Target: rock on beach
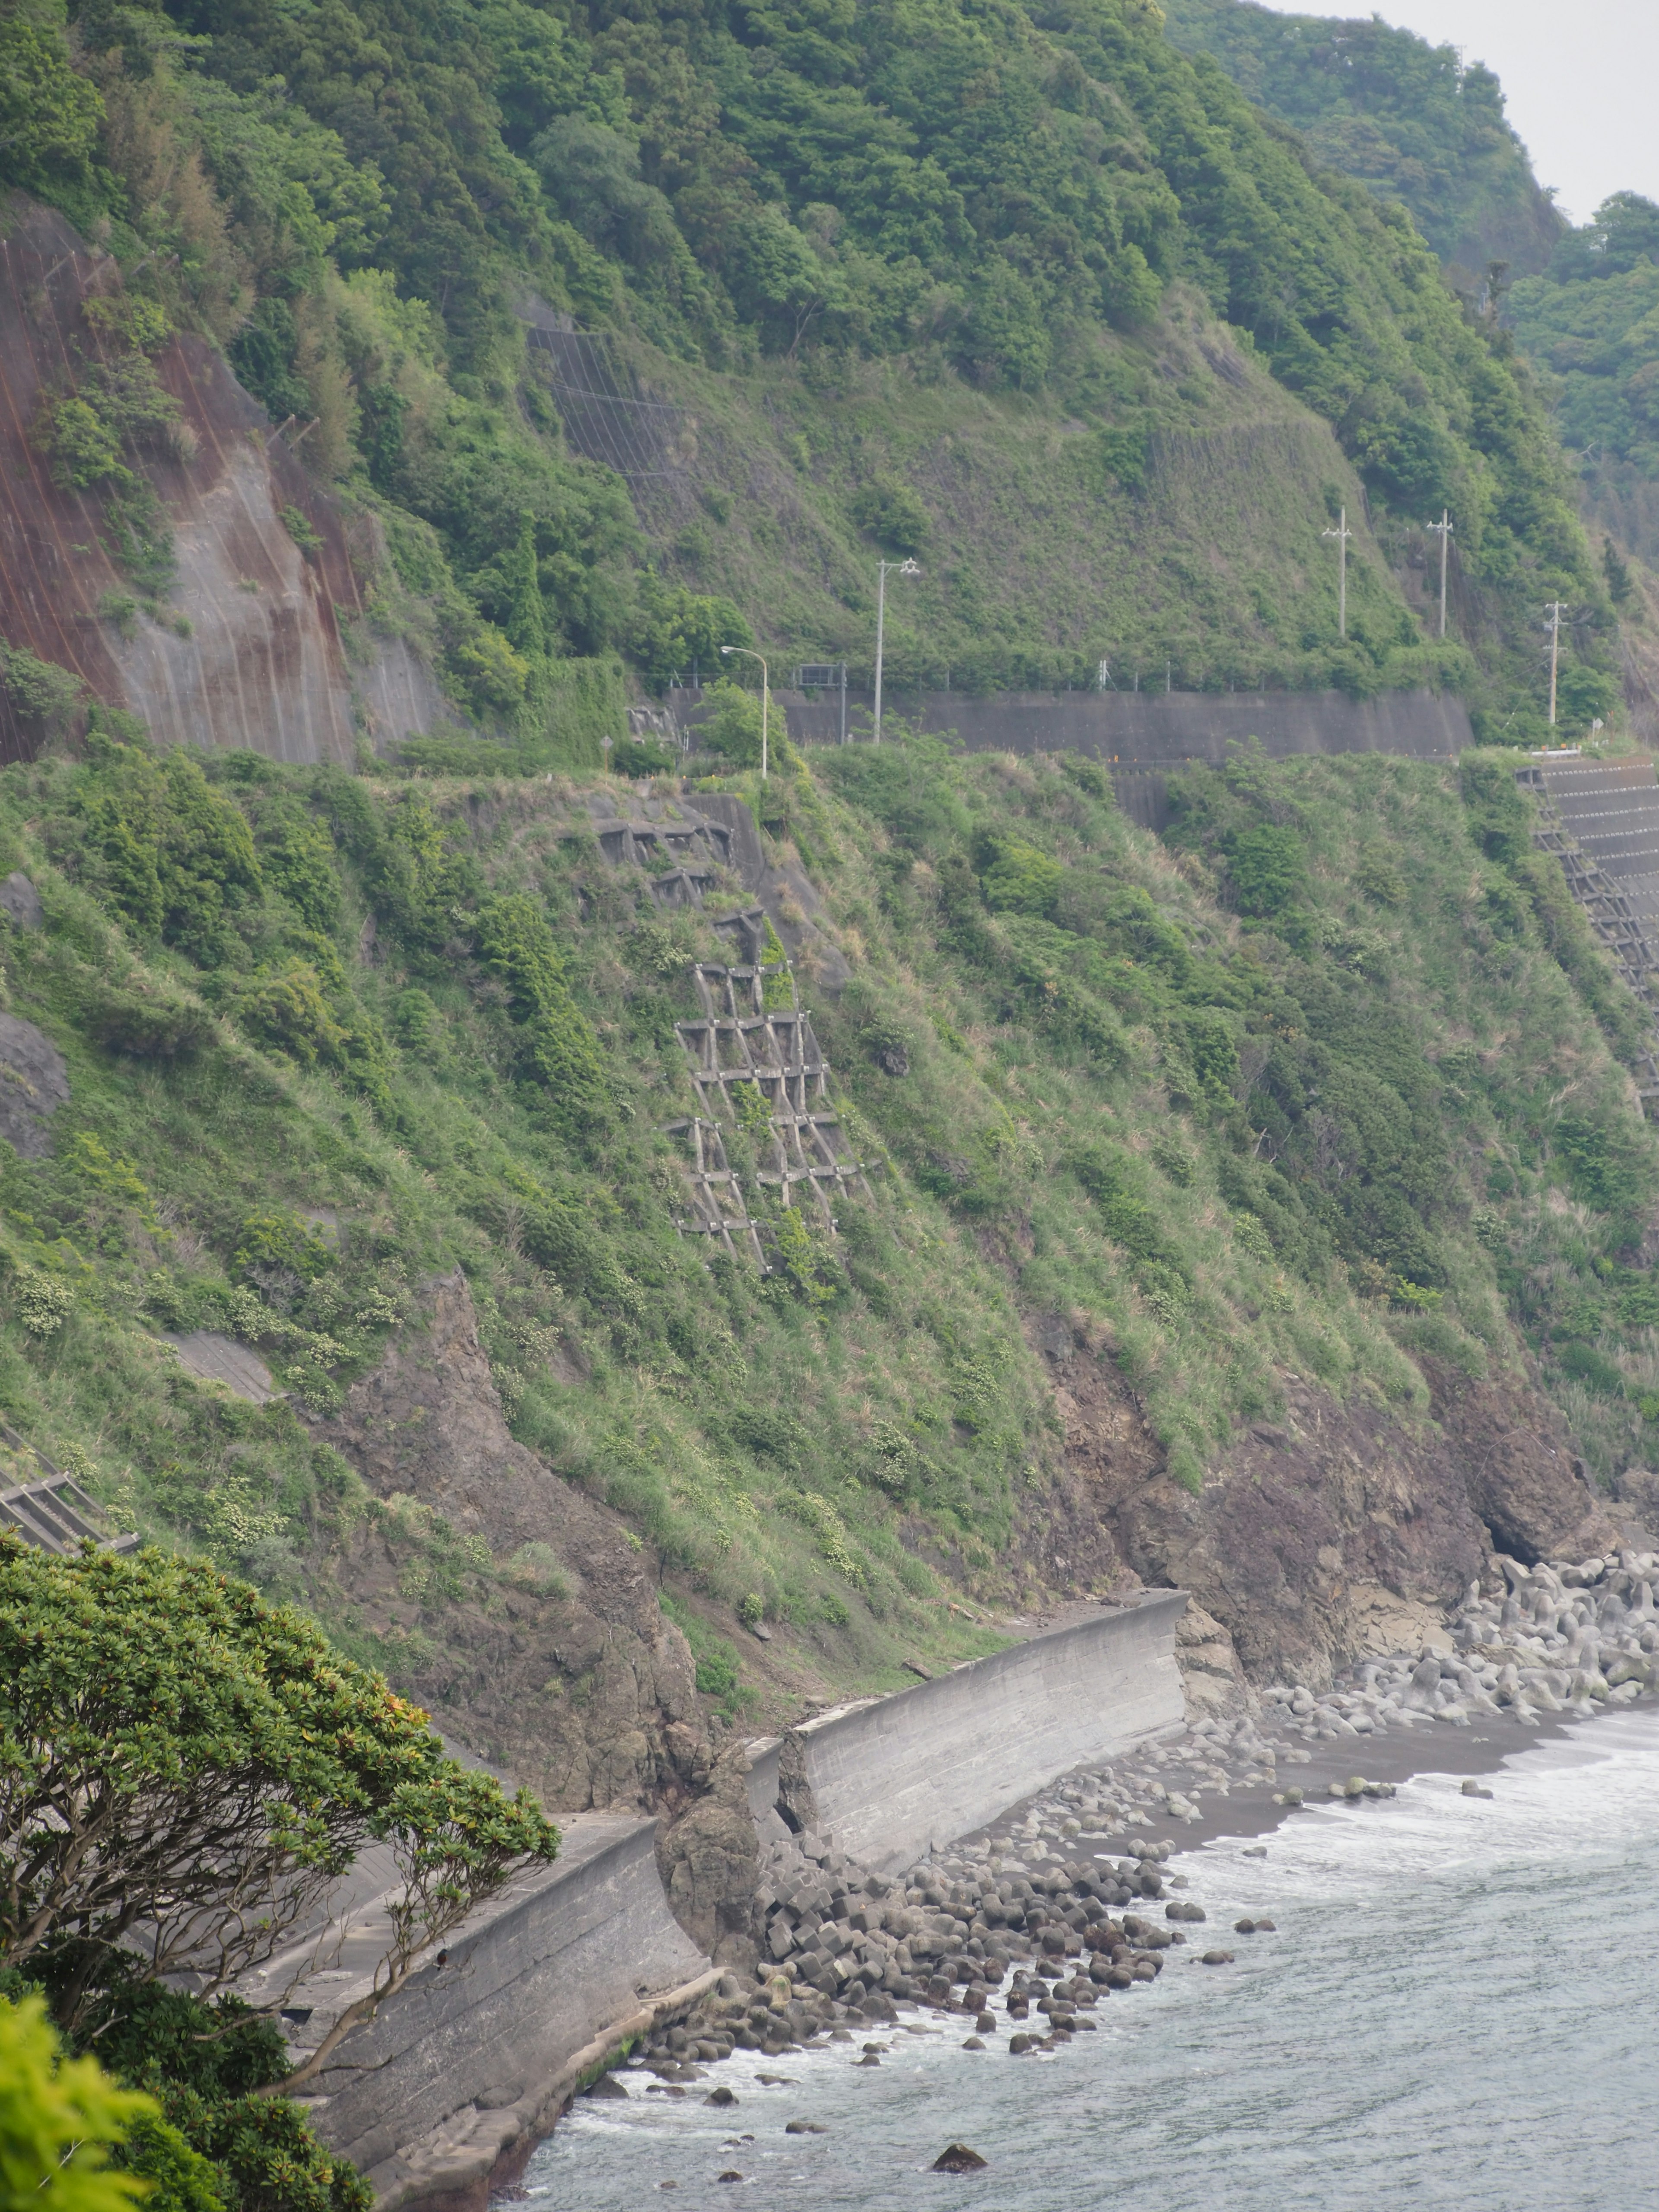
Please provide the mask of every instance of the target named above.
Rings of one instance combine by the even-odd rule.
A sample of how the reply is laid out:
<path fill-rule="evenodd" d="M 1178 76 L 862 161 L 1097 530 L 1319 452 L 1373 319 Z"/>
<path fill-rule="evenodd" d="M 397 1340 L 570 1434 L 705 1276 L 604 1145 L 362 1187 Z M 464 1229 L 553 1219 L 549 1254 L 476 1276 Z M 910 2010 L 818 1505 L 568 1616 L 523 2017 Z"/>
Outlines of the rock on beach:
<path fill-rule="evenodd" d="M 1582 1715 L 1659 1692 L 1659 1557 L 1625 1551 L 1614 1556 L 1527 1567 L 1503 1559 L 1416 1650 L 1360 1659 L 1323 1688 L 1297 1682 L 1247 1692 L 1248 1711 L 1204 1711 L 1182 1732 L 1062 1778 L 977 1838 L 937 1850 L 898 1878 L 872 1872 L 811 1827 L 763 1847 L 756 1903 L 758 1966 L 729 1969 L 688 2019 L 660 2031 L 626 2063 L 655 2075 L 651 2089 L 683 2098 L 708 2067 L 741 2050 L 769 2057 L 892 2031 L 904 2008 L 926 2008 L 958 2026 L 963 2048 L 988 2056 L 1053 2053 L 1095 2025 L 1092 2012 L 1154 1985 L 1170 1954 L 1208 1914 L 1188 1889 L 1206 1863 L 1174 1869 L 1179 1829 L 1210 1816 L 1234 1785 L 1256 1785 L 1286 1811 L 1304 1806 L 1310 1791 L 1289 1778 L 1317 1745 L 1507 1717 L 1523 1724 L 1553 1711 Z M 1352 1771 L 1319 1794 L 1355 1808 L 1395 1795 L 1395 1784 Z M 1220 1914 L 1224 1924 L 1252 1939 L 1276 1932 L 1272 1917 Z M 1234 1954 L 1220 1947 L 1187 1954 L 1194 1964 L 1232 1965 Z M 853 2064 L 879 2069 L 887 2044 L 866 2042 Z M 1490 1796 L 1481 1783 L 1464 1783 L 1465 1796 Z M 762 2091 L 788 2077 L 757 2075 Z"/>

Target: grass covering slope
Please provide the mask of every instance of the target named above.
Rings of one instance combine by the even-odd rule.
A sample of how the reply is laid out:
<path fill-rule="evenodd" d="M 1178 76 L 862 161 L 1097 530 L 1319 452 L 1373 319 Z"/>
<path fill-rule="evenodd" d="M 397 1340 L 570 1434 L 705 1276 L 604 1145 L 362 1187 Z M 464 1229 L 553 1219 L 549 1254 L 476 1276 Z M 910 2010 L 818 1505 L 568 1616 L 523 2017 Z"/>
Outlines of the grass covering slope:
<path fill-rule="evenodd" d="M 0 19 L 0 51 L 32 97 L 0 146 L 0 178 L 52 198 L 111 248 L 153 307 L 214 337 L 274 418 L 311 422 L 302 451 L 351 506 L 374 511 L 386 546 L 375 620 L 409 633 L 434 657 L 456 708 L 529 742 L 571 719 L 561 667 L 622 653 L 650 683 L 754 631 L 781 651 L 869 653 L 875 553 L 933 546 L 909 653 L 918 675 L 961 669 L 975 686 L 1075 680 L 1100 657 L 1178 659 L 1188 681 L 1452 682 L 1510 742 L 1543 726 L 1534 625 L 1552 596 L 1583 603 L 1577 650 L 1610 682 L 1613 621 L 1538 395 L 1498 330 L 1451 293 L 1405 210 L 1311 163 L 1209 60 L 1182 54 L 1146 0 L 964 10 L 955 0 L 890 0 L 875 10 L 552 11 L 514 0 L 329 0 L 303 21 L 222 0 L 158 10 L 21 1 Z M 544 311 L 617 340 L 696 440 L 710 399 L 720 464 L 682 470 L 678 508 L 573 449 L 524 317 Z M 1422 517 L 1451 504 L 1475 612 L 1461 651 L 1441 654 L 1389 574 L 1419 552 Z M 132 504 L 141 428 L 81 395 L 44 413 L 39 434 L 83 491 Z M 1365 489 L 1379 541 L 1346 644 L 1334 635 L 1324 509 L 1359 503 L 1352 475 L 1307 459 L 1322 422 Z M 1205 471 L 1261 477 L 1297 521 L 1256 534 L 1237 515 L 1205 546 L 1180 494 Z M 1254 437 L 1184 469 L 1181 453 L 1247 418 Z M 1098 550 L 1122 534 L 1153 555 L 1151 584 Z M 1069 562 L 1091 585 L 1057 599 L 1052 578 Z M 720 557 L 728 518 L 748 551 Z"/>
<path fill-rule="evenodd" d="M 782 1621 L 823 1683 L 896 1683 L 900 1658 L 983 1648 L 978 1609 L 1062 1585 L 1051 1532 L 1073 1510 L 1048 1381 L 1027 1334 L 1056 1312 L 1108 1346 L 1177 1476 L 1195 1488 L 1222 1467 L 1237 1425 L 1272 1412 L 1288 1370 L 1421 1420 L 1425 1353 L 1478 1372 L 1540 1368 L 1603 1476 L 1649 1454 L 1659 1409 L 1659 1313 L 1650 1267 L 1659 1152 L 1624 1069 L 1640 1015 L 1587 936 L 1501 760 L 1470 757 L 1462 771 L 1374 757 L 1269 765 L 1250 752 L 1186 780 L 1166 845 L 1125 823 L 1091 763 L 957 757 L 936 741 L 848 750 L 738 787 L 758 803 L 771 859 L 807 870 L 853 979 L 815 1013 L 854 1149 L 883 1165 L 830 1238 L 751 1183 L 777 1265 L 769 1278 L 675 1235 L 684 1157 L 663 1127 L 695 1108 L 676 1021 L 694 1011 L 687 963 L 727 956 L 705 912 L 659 915 L 643 875 L 602 859 L 577 787 L 535 781 L 380 782 L 236 757 L 162 759 L 103 732 L 82 762 L 52 758 L 0 777 L 0 860 L 38 881 L 46 925 L 0 944 L 9 1008 L 58 1041 L 71 1080 L 46 1158 L 9 1158 L 1 1177 L 0 1408 L 138 1526 L 309 1601 L 345 1644 L 399 1673 L 416 1645 L 373 1637 L 336 1577 L 351 1529 L 368 1516 L 413 1550 L 404 1637 L 441 1647 L 446 1607 L 544 1569 L 397 1519 L 305 1425 L 372 1365 L 436 1269 L 465 1269 L 497 1386 L 518 1438 L 623 1514 L 659 1563 L 718 1695 L 745 1692 L 722 1623 Z M 258 1407 L 188 1379 L 160 1336 L 198 1328 L 258 1346 L 291 1397 Z"/>

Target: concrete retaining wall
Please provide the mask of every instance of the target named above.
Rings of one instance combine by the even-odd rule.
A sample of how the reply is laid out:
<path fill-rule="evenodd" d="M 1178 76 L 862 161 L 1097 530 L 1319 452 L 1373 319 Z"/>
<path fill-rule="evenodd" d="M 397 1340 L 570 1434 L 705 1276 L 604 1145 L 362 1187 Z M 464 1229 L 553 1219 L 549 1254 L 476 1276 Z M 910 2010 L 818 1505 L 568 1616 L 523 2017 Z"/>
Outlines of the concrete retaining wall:
<path fill-rule="evenodd" d="M 559 1860 L 519 1880 L 340 2046 L 309 2107 L 323 2139 L 368 2173 L 382 2211 L 486 2212 L 490 2191 L 510 2182 L 575 2091 L 624 2042 L 689 2008 L 717 1975 L 672 1917 L 659 1879 L 651 1820 L 592 1814 L 568 1821 Z M 890 1698 L 840 1709 L 754 1749 L 750 1802 L 763 1836 L 785 1832 L 778 1810 L 781 1759 L 797 1775 L 792 1802 L 848 1854 L 886 1872 L 910 1865 L 932 1846 L 970 1833 L 1079 1762 L 1115 1753 L 1183 1717 L 1173 1641 L 1185 1595 L 1159 1592 L 1133 1608 L 1093 1614 Z M 331 1912 L 247 1991 L 257 2002 L 279 1988 L 296 2063 L 368 1987 L 386 1942 L 386 1854 L 368 1853 L 330 1903 Z"/>
<path fill-rule="evenodd" d="M 887 697 L 884 710 L 928 732 L 953 734 L 967 750 L 1086 753 L 1110 765 L 1119 802 L 1133 819 L 1158 830 L 1167 821 L 1167 776 L 1183 764 L 1225 760 L 1228 744 L 1256 738 L 1271 757 L 1376 751 L 1424 758 L 1451 758 L 1474 742 L 1468 712 L 1459 700 L 1419 690 L 1358 702 L 1336 691 L 1302 694 L 1218 694 L 1142 692 L 1005 693 L 979 698 L 951 692 Z M 834 744 L 840 738 L 840 695 L 774 691 L 773 704 L 796 744 Z M 701 692 L 689 690 L 667 694 L 669 710 L 681 727 L 693 727 L 706 710 Z M 857 741 L 871 735 L 872 701 L 869 694 L 851 693 L 847 704 L 849 737 Z"/>
<path fill-rule="evenodd" d="M 383 2209 L 418 2203 L 425 2212 L 483 2212 L 491 2183 L 500 2185 L 550 2125 L 587 2067 L 666 2014 L 686 2008 L 714 1978 L 713 1967 L 671 1916 L 656 1864 L 653 1821 L 595 1814 L 568 1821 L 559 1861 L 521 1879 L 451 1941 L 444 1964 L 429 1963 L 370 2021 L 344 2039 L 311 2108 L 322 2137 L 368 2174 Z M 292 1995 L 290 2011 L 315 2003 L 310 2042 L 362 1989 L 381 1935 L 372 1905 L 349 1924 L 340 1966 L 331 1965 Z"/>
<path fill-rule="evenodd" d="M 1133 1608 L 1096 1615 L 1044 1634 L 884 1699 L 841 1708 L 808 1722 L 791 1736 L 751 1747 L 750 1805 L 763 1838 L 787 1832 L 777 1807 L 784 1746 L 798 1747 L 811 1805 L 804 1808 L 838 1849 L 884 1873 L 908 1868 L 933 1846 L 972 1833 L 1079 1762 L 1113 1754 L 1184 1717 L 1182 1690 L 1174 1654 L 1176 1626 L 1187 1601 L 1184 1593 L 1159 1593 Z"/>
<path fill-rule="evenodd" d="M 1255 736 L 1272 756 L 1379 750 L 1424 757 L 1449 756 L 1474 742 L 1467 711 L 1456 699 L 1420 690 L 1357 702 L 1340 693 L 1004 693 L 978 698 L 954 693 L 927 694 L 908 701 L 889 696 L 885 708 L 928 732 L 952 732 L 969 750 L 1080 750 L 1099 757 L 1156 765 L 1176 760 L 1224 758 L 1227 742 Z M 797 743 L 834 743 L 839 734 L 839 700 L 832 695 L 773 694 Z M 849 728 L 854 737 L 870 734 L 870 701 L 854 694 L 849 700 Z"/>

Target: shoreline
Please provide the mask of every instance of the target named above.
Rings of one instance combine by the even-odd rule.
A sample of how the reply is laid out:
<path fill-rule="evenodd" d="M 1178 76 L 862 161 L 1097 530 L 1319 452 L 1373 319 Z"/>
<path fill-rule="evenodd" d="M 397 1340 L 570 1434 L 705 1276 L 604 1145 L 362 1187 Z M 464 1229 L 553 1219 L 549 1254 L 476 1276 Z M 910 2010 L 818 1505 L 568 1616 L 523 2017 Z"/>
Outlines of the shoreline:
<path fill-rule="evenodd" d="M 615 2059 L 583 2094 L 640 2096 L 617 2076 L 655 2075 L 643 2094 L 721 2104 L 720 2072 L 733 2061 L 750 2068 L 840 2046 L 860 2051 L 854 2064 L 878 2063 L 902 2035 L 958 2036 L 966 2050 L 1033 2057 L 1057 2056 L 1075 2035 L 1096 2025 L 1084 2015 L 1175 1963 L 1231 1965 L 1217 1953 L 1237 1930 L 1212 1920 L 1197 1934 L 1206 1888 L 1198 1856 L 1209 1844 L 1254 1840 L 1284 1828 L 1297 1812 L 1354 1801 L 1329 1785 L 1348 1783 L 1361 1769 L 1384 1796 L 1425 1776 L 1471 1779 L 1498 1772 L 1511 1756 L 1568 1737 L 1613 1708 L 1501 1721 L 1480 1729 L 1446 1727 L 1400 1733 L 1376 1742 L 1362 1763 L 1346 1742 L 1304 1754 L 1296 1770 L 1302 1805 L 1264 1783 L 1214 1794 L 1200 1819 L 1181 1822 L 1182 1834 L 1136 1839 L 1151 1846 L 1138 1865 L 1161 1875 L 1156 1892 L 1096 1915 L 1091 1929 L 1109 1929 L 1129 1958 L 1118 1958 L 1116 1979 L 1097 1971 L 1112 1954 L 1068 1939 L 1060 1957 L 1038 1931 L 1058 1927 L 1038 1893 L 1037 1930 L 1016 1930 L 985 1948 L 982 1980 L 951 1974 L 948 1996 L 925 1990 L 892 1994 L 884 2010 L 830 2007 L 793 2033 L 793 1988 L 776 2019 L 775 2039 L 744 2039 L 718 2057 L 703 2053 L 695 2018 L 679 2030 L 684 2050 L 640 2048 Z M 929 1856 L 902 1879 L 911 1890 L 949 1881 L 948 1869 L 977 1863 L 1006 1873 L 1019 1861 L 1000 1823 Z M 1063 1863 L 1065 1888 L 1080 1897 L 1113 1882 L 1130 1838 L 1115 1838 L 1091 1850 L 1096 1838 L 1079 1836 L 1077 1856 Z M 775 1962 L 761 1984 L 774 1997 L 796 1980 L 792 1964 Z M 1059 1883 L 1063 1864 L 1030 1856 L 1031 1881 Z M 731 2003 L 738 1975 L 726 1974 L 715 1996 Z M 1279 1933 L 1271 1918 L 1243 1933 Z M 1049 2033 L 1035 2014 L 1053 2008 Z M 1010 1823 L 1028 1813 L 1022 1805 L 1004 1817 Z M 1634 1709 L 1659 1714 L 1659 1702 Z M 1176 1861 L 1191 1871 L 1164 1871 Z"/>
<path fill-rule="evenodd" d="M 1224 1969 L 1237 1963 L 1230 1942 L 1279 1933 L 1273 1918 L 1213 1919 L 1205 1846 L 1273 1834 L 1296 1809 L 1395 1795 L 1402 1784 L 1431 1774 L 1463 1779 L 1468 1796 L 1492 1796 L 1481 1782 L 1517 1753 L 1568 1740 L 1573 1723 L 1626 1709 L 1659 1710 L 1659 1557 L 1628 1553 L 1528 1570 L 1501 1559 L 1488 1595 L 1478 1583 L 1419 1650 L 1358 1661 L 1318 1696 L 1299 1684 L 1252 1692 L 1225 1717 L 1207 1714 L 1145 1736 L 1130 1751 L 1080 1762 L 983 1827 L 930 1850 L 896 1877 L 872 1869 L 809 1829 L 763 1845 L 757 1898 L 762 1958 L 751 1971 L 729 1970 L 686 2018 L 598 2068 L 587 2096 L 732 2103 L 720 2070 L 735 2058 L 747 2072 L 801 2053 L 845 2050 L 853 2066 L 878 2067 L 915 2036 L 956 2038 L 970 2054 L 1053 2057 L 1100 2024 L 1095 2014 L 1178 1962 Z"/>
<path fill-rule="evenodd" d="M 1538 1737 L 1517 1729 L 1493 1802 L 1465 1799 L 1427 1741 L 1417 1781 L 1375 1809 L 1340 1805 L 1271 1840 L 1269 1857 L 1223 1839 L 1170 1861 L 1218 1922 L 1270 1912 L 1278 1932 L 1226 1942 L 1237 1959 L 1212 1989 L 1190 1947 L 1172 1954 L 1151 1998 L 1100 2003 L 1086 2032 L 1042 2068 L 968 2050 L 969 2021 L 908 2011 L 897 2030 L 775 2058 L 745 2052 L 671 2100 L 642 2069 L 621 2075 L 633 2100 L 578 2106 L 568 2135 L 547 2144 L 526 2183 L 546 2211 L 633 2212 L 647 2202 L 720 2212 L 738 2172 L 756 2203 L 802 2212 L 826 2203 L 886 2212 L 917 2194 L 965 2212 L 993 2196 L 1018 2212 L 1152 2204 L 1202 2212 L 1220 2196 L 1243 2212 L 1370 2200 L 1483 2212 L 1591 2212 L 1619 2154 L 1644 2145 L 1644 1962 L 1659 1930 L 1659 1703 Z M 951 2142 L 988 2160 L 989 2170 L 956 2183 L 926 2178 Z M 863 2040 L 876 2042 L 878 2068 L 861 2066 Z"/>
<path fill-rule="evenodd" d="M 1206 1793 L 1196 1820 L 1184 1820 L 1162 1833 L 1182 1853 L 1226 1838 L 1256 1838 L 1285 1826 L 1299 1811 L 1332 1802 L 1328 1785 L 1357 1777 L 1396 1788 L 1429 1773 L 1475 1779 L 1498 1771 L 1513 1753 L 1565 1736 L 1571 1725 L 1603 1716 L 1600 1708 L 1595 1714 L 1540 1715 L 1526 1721 L 1505 1718 L 1478 1729 L 1427 1725 L 1354 1742 L 1322 1746 L 1275 1781 L 1232 1784 L 1226 1793 Z M 1283 1802 L 1286 1788 L 1301 1789 L 1306 1800 L 1302 1807 Z"/>
<path fill-rule="evenodd" d="M 731 1971 L 694 2019 L 629 2061 L 683 2091 L 740 2048 L 778 2057 L 828 2035 L 842 2040 L 902 2027 L 900 2006 L 975 2020 L 975 2040 L 1008 2027 L 1013 2056 L 1032 2047 L 1024 2021 L 1040 2008 L 1061 2037 L 1105 1997 L 1156 1978 L 1177 1946 L 1215 1966 L 1233 1963 L 1200 1899 L 1202 1875 L 1169 1869 L 1210 1841 L 1261 1837 L 1303 1805 L 1394 1796 L 1402 1784 L 1430 1771 L 1462 1778 L 1469 1795 L 1513 1753 L 1565 1736 L 1569 1722 L 1629 1705 L 1659 1689 L 1659 1557 L 1629 1553 L 1526 1569 L 1502 1558 L 1418 1649 L 1357 1661 L 1318 1696 L 1301 1685 L 1269 1686 L 1224 1717 L 1207 1715 L 1151 1735 L 1126 1753 L 1079 1763 L 985 1826 L 929 1850 L 896 1879 L 872 1869 L 810 1830 L 773 1841 L 761 1864 L 762 1958 L 749 1978 Z"/>

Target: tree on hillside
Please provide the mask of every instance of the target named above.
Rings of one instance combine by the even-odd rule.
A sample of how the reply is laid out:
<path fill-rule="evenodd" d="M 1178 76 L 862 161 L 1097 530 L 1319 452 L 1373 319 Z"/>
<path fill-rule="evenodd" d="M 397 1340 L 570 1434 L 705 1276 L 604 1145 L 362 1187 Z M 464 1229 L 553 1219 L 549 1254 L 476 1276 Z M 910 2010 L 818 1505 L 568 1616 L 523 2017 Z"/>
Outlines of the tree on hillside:
<path fill-rule="evenodd" d="M 46 1981 L 59 2026 L 75 2031 L 104 1980 L 137 1955 L 154 1977 L 188 1972 L 211 1997 L 303 1929 L 365 1844 L 391 1842 L 404 1882 L 392 1907 L 392 1936 L 368 1996 L 349 2009 L 289 2088 L 318 2072 L 347 2032 L 407 1979 L 420 1960 L 527 1859 L 552 1859 L 559 1838 L 526 1792 L 508 1802 L 497 1784 L 447 1759 L 422 1711 L 393 1695 L 382 1679 L 338 1657 L 313 1623 L 199 1562 L 146 1550 L 128 1559 L 94 1552 L 59 1560 L 0 1535 L 0 1673 L 7 1709 L 0 1749 L 0 1961 Z"/>

